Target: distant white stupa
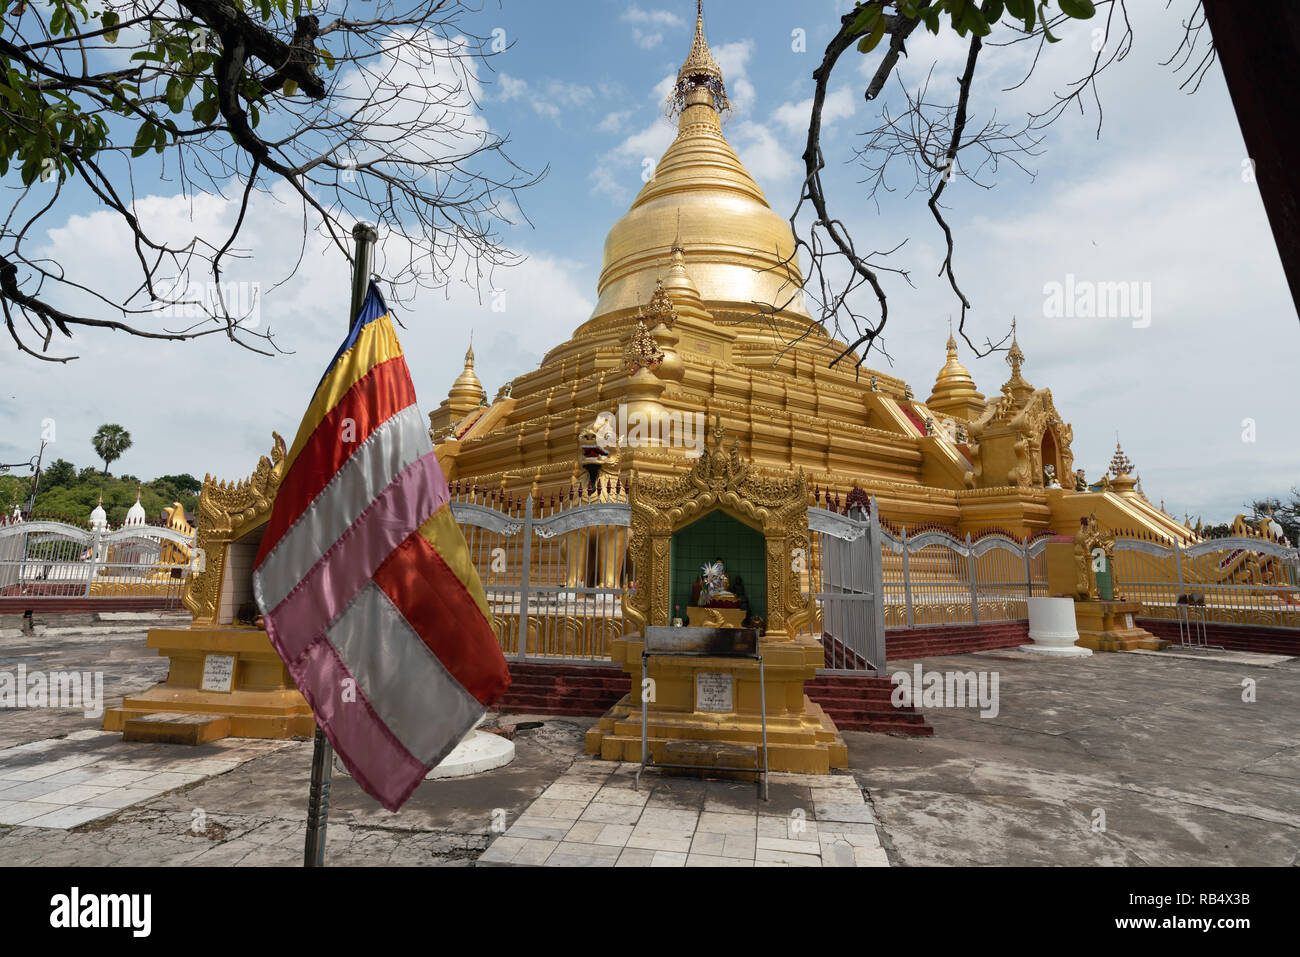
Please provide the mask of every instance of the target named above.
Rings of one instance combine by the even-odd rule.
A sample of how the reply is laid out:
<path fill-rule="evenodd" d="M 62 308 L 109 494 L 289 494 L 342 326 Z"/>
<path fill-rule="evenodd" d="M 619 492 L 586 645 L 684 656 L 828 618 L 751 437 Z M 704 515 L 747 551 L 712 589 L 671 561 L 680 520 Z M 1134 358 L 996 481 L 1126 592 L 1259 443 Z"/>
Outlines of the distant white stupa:
<path fill-rule="evenodd" d="M 106 513 L 102 506 L 102 494 L 101 494 L 97 505 L 92 511 L 90 518 L 90 524 L 93 530 L 98 531 L 104 531 L 107 526 L 107 518 Z"/>
<path fill-rule="evenodd" d="M 140 501 L 140 491 L 137 491 L 137 500 L 131 507 L 128 512 L 125 520 L 124 527 L 142 526 L 146 524 L 146 513 Z"/>

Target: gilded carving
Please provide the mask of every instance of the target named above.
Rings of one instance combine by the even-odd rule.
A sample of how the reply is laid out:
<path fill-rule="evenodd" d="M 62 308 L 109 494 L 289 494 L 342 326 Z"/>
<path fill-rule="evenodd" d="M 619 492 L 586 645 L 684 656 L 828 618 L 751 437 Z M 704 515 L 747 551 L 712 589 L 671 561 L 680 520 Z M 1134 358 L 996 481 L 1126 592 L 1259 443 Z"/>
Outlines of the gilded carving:
<path fill-rule="evenodd" d="M 624 593 L 624 614 L 631 625 L 668 624 L 671 616 L 669 548 L 672 533 L 717 508 L 761 532 L 766 542 L 768 634 L 775 637 L 797 634 L 811 616 L 792 561 L 786 560 L 794 547 L 807 539 L 808 484 L 802 470 L 787 478 L 771 478 L 755 471 L 741 459 L 737 442 L 724 450 L 725 429 L 716 417 L 707 448 L 688 473 L 671 477 L 657 477 L 634 473 L 629 495 L 632 529 L 629 545 L 640 589 Z"/>
<path fill-rule="evenodd" d="M 203 558 L 201 569 L 186 580 L 182 593 L 183 604 L 191 612 L 194 624 L 216 624 L 227 545 L 268 520 L 284 472 L 287 451 L 283 437 L 273 432 L 273 445 L 270 456 L 262 456 L 252 476 L 236 482 L 219 481 L 210 475 L 205 476 L 198 501 L 196 522 L 197 534 L 196 546 Z"/>

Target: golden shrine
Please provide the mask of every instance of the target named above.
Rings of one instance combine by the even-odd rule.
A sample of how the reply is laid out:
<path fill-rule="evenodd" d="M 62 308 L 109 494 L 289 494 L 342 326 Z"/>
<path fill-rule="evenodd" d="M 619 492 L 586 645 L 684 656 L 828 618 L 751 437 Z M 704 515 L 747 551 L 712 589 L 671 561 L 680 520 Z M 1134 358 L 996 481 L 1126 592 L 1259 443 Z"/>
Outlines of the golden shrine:
<path fill-rule="evenodd" d="M 171 660 L 167 679 L 141 694 L 125 696 L 121 706 L 105 710 L 103 729 L 124 732 L 125 739 L 195 744 L 228 736 L 278 738 L 312 735 L 315 725 L 313 715 L 260 624 L 251 586 L 252 565 L 283 475 L 286 450 L 283 439 L 276 433 L 270 457 L 263 456 L 249 479 L 225 483 L 206 475 L 199 497 L 195 549 L 199 554 L 198 571 L 186 579 L 181 600 L 193 617 L 190 627 L 150 628 L 146 644 Z"/>

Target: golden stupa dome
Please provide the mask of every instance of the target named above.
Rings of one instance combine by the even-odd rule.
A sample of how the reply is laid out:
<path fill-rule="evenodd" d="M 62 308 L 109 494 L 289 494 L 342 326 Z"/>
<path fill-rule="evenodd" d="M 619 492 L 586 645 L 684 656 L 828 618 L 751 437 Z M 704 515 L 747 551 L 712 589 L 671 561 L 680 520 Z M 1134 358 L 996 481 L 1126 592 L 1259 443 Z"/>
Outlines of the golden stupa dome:
<path fill-rule="evenodd" d="M 806 325 L 809 319 L 801 297 L 802 277 L 794 251 L 794 239 L 789 222 L 770 207 L 764 195 L 722 133 L 719 110 L 728 108 L 721 72 L 706 45 L 701 14 L 697 16 L 695 39 L 670 100 L 679 116 L 678 133 L 628 211 L 612 228 L 606 238 L 596 306 L 590 319 L 635 309 L 645 302 L 670 263 L 675 246 L 681 249 L 685 267 L 706 309 L 718 319 L 737 319 L 757 313 L 759 304 L 780 307 L 783 314 Z"/>
<path fill-rule="evenodd" d="M 946 363 L 939 372 L 931 394 L 926 404 L 931 409 L 942 412 L 951 412 L 968 418 L 970 412 L 983 407 L 986 398 L 978 390 L 970 373 L 958 359 L 957 343 L 951 332 L 946 343 L 947 353 Z"/>
<path fill-rule="evenodd" d="M 477 406 L 485 393 L 482 385 L 474 370 L 474 355 L 471 343 L 465 356 L 465 364 L 463 370 L 454 382 L 449 392 L 449 398 L 459 405 Z"/>

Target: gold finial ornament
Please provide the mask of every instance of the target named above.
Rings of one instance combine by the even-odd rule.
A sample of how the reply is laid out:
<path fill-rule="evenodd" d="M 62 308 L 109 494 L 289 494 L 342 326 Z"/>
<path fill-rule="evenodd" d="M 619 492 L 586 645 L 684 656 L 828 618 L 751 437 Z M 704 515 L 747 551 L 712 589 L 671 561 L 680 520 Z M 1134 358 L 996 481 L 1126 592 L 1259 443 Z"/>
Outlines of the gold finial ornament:
<path fill-rule="evenodd" d="M 1116 450 L 1112 458 L 1110 465 L 1110 471 L 1117 478 L 1122 475 L 1132 474 L 1134 467 L 1133 463 L 1124 452 L 1117 437 L 1117 441 Z"/>
<path fill-rule="evenodd" d="M 671 330 L 677 319 L 677 312 L 668 294 L 664 288 L 663 279 L 657 281 L 655 291 L 644 311 L 644 318 L 649 328 L 662 324 Z"/>
<path fill-rule="evenodd" d="M 987 403 L 985 396 L 979 392 L 970 373 L 959 360 L 956 340 L 952 332 L 950 319 L 950 332 L 946 345 L 946 362 L 938 374 L 930 396 L 926 403 L 929 408 L 943 414 L 972 421 L 978 418 L 983 412 Z"/>
<path fill-rule="evenodd" d="M 678 115 L 686 108 L 690 94 L 697 89 L 707 91 L 715 110 L 720 114 L 730 108 L 721 71 L 709 49 L 703 28 L 702 0 L 697 0 L 697 22 L 691 49 L 679 71 L 676 83 L 668 98 L 669 115 Z"/>
<path fill-rule="evenodd" d="M 630 375 L 634 375 L 642 369 L 655 370 L 664 359 L 664 355 L 649 332 L 645 319 L 637 317 L 636 327 L 624 350 L 624 365 Z"/>

